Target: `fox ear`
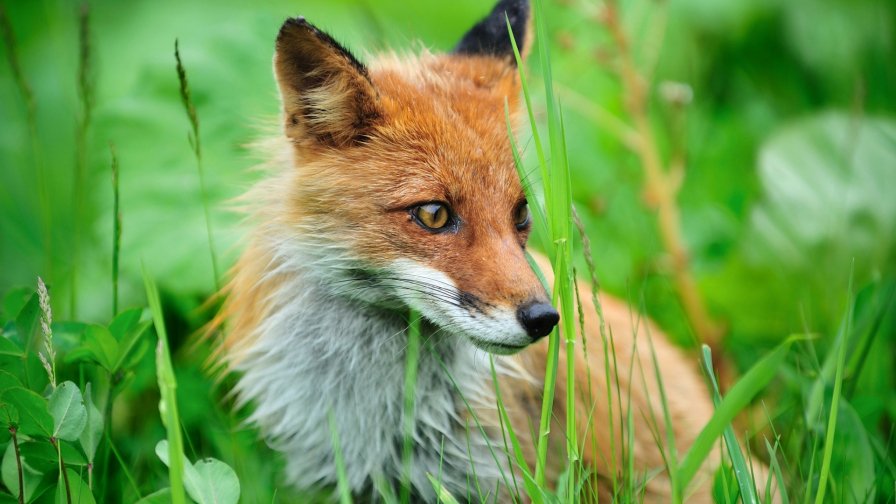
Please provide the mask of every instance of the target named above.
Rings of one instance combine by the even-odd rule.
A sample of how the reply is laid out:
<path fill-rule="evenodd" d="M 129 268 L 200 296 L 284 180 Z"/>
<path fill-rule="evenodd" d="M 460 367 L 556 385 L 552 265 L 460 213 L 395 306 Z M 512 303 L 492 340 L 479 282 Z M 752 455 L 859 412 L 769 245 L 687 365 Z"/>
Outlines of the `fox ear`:
<path fill-rule="evenodd" d="M 368 76 L 366 68 L 350 53 L 329 36 L 300 17 L 286 20 L 277 36 L 274 66 L 285 116 L 285 134 L 297 142 L 312 139 L 328 145 L 341 146 L 360 141 L 379 117 L 376 91 Z"/>
<path fill-rule="evenodd" d="M 454 49 L 455 54 L 471 55 L 492 56 L 504 59 L 515 65 L 515 58 L 507 28 L 508 19 L 517 45 L 523 58 L 527 55 L 531 39 L 530 9 L 528 0 L 500 0 L 488 15 L 480 21 L 467 32 Z"/>

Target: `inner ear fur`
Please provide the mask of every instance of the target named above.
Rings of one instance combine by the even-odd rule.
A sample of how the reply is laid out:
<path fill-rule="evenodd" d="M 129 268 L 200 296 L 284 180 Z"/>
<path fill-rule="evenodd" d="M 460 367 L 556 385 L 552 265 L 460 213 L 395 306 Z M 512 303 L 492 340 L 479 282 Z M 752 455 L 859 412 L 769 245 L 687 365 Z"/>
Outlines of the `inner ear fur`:
<path fill-rule="evenodd" d="M 284 115 L 284 128 L 287 136 L 298 142 L 310 140 L 334 146 L 342 146 L 361 141 L 380 116 L 377 105 L 377 93 L 369 78 L 366 68 L 353 55 L 325 33 L 319 30 L 303 18 L 291 18 L 284 23 L 277 37 L 274 66 L 277 81 L 279 86 Z"/>

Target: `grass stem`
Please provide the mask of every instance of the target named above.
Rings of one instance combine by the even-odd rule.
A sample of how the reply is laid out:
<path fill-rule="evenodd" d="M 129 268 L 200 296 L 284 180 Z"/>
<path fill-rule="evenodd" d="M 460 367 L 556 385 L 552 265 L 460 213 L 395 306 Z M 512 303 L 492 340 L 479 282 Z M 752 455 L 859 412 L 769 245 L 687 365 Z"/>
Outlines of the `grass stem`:
<path fill-rule="evenodd" d="M 832 460 L 842 386 L 847 344 L 850 335 L 855 301 L 853 290 L 854 263 L 849 278 L 847 302 L 848 306 L 845 319 L 841 325 L 841 332 L 838 338 L 838 345 L 836 366 L 830 410 L 825 436 L 823 457 L 819 477 L 819 488 L 815 500 L 815 504 L 822 504 L 825 497 Z"/>
<path fill-rule="evenodd" d="M 79 9 L 79 57 L 77 87 L 80 110 L 75 133 L 75 156 L 72 192 L 73 220 L 72 260 L 69 313 L 72 318 L 77 317 L 78 296 L 78 273 L 80 264 L 81 248 L 81 233 L 82 227 L 88 158 L 88 147 L 87 143 L 93 103 L 93 89 L 91 77 L 91 47 L 89 39 L 90 31 L 90 11 L 89 4 L 85 1 Z"/>
<path fill-rule="evenodd" d="M 120 210 L 120 190 L 119 165 L 114 146 L 110 141 L 109 147 L 111 158 L 111 167 L 113 195 L 113 240 L 112 263 L 112 315 L 114 316 L 118 313 L 119 291 L 119 270 L 122 227 L 122 218 Z"/>
<path fill-rule="evenodd" d="M 203 166 L 198 115 L 194 104 L 192 100 L 186 72 L 179 51 L 179 42 L 176 38 L 175 45 L 176 69 L 178 77 L 181 100 L 189 121 L 191 129 L 188 133 L 188 140 L 192 148 L 196 162 L 199 180 L 200 192 L 203 208 L 210 257 L 214 281 L 214 286 L 216 291 L 220 290 L 220 277 L 217 262 L 217 255 L 215 250 L 208 198 Z"/>

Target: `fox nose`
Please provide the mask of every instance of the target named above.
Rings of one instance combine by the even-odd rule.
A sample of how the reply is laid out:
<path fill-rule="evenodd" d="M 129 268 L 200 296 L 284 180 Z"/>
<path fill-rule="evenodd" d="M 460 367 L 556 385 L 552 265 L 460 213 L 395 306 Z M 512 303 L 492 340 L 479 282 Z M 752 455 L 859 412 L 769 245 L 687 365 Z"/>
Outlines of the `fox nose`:
<path fill-rule="evenodd" d="M 550 304 L 536 301 L 522 306 L 517 311 L 517 318 L 527 333 L 534 341 L 550 333 L 559 320 L 559 314 Z"/>

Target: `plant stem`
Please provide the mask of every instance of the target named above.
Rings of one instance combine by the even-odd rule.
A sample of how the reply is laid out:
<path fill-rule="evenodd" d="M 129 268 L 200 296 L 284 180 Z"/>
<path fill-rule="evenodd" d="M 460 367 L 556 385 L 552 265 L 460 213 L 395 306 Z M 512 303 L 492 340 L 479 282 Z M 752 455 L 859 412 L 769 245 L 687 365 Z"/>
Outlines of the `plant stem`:
<path fill-rule="evenodd" d="M 17 439 L 17 427 L 10 425 L 9 430 L 13 443 L 17 467 L 17 471 L 19 492 L 18 499 L 19 504 L 24 504 L 25 500 L 24 491 L 24 483 L 23 470 L 19 445 Z"/>
<path fill-rule="evenodd" d="M 158 289 L 154 280 L 150 276 L 144 264 L 142 268 L 146 293 L 158 339 L 156 351 L 156 374 L 161 398 L 159 406 L 162 421 L 167 433 L 169 464 L 169 482 L 171 490 L 171 503 L 176 504 L 185 504 L 187 501 L 184 483 L 184 461 L 183 438 L 177 404 L 177 380 L 173 367 L 166 329 Z"/>
<path fill-rule="evenodd" d="M 203 206 L 210 257 L 214 278 L 215 290 L 220 290 L 217 262 L 217 256 L 215 251 L 208 199 L 202 162 L 198 115 L 195 106 L 192 101 L 186 72 L 180 57 L 178 40 L 175 40 L 176 71 L 178 76 L 181 99 L 191 127 L 191 131 L 188 136 L 196 160 L 199 179 L 200 193 Z"/>
<path fill-rule="evenodd" d="M 72 501 L 70 485 L 65 465 L 61 451 L 61 446 L 57 439 L 53 437 L 50 437 L 50 442 L 56 449 L 58 457 L 59 465 L 59 469 L 63 479 L 67 502 L 68 504 L 72 504 Z"/>
<path fill-rule="evenodd" d="M 113 309 L 112 313 L 113 317 L 118 313 L 119 285 L 119 266 L 121 242 L 122 223 L 122 219 L 120 211 L 119 166 L 114 146 L 110 141 L 111 167 L 113 191 L 113 237 L 112 286 L 113 296 L 112 303 Z"/>
<path fill-rule="evenodd" d="M 98 475 L 99 482 L 100 502 L 105 501 L 105 494 L 108 486 L 109 474 L 109 463 L 111 440 L 111 426 L 112 410 L 114 402 L 114 386 L 111 374 L 109 377 L 109 388 L 105 404 L 103 408 L 103 416 L 104 422 L 103 427 L 107 443 L 101 446 L 100 456 L 98 458 L 101 462 L 101 470 Z"/>
<path fill-rule="evenodd" d="M 682 164 L 672 169 L 665 169 L 649 120 L 647 84 L 635 65 L 627 37 L 619 17 L 618 7 L 615 1 L 608 1 L 605 6 L 604 21 L 617 47 L 621 63 L 619 73 L 626 91 L 625 106 L 632 120 L 637 140 L 631 146 L 641 162 L 645 175 L 645 193 L 650 204 L 656 209 L 660 236 L 664 249 L 671 257 L 674 282 L 686 314 L 699 341 L 717 349 L 723 331 L 711 318 L 703 302 L 689 268 L 689 254 L 682 235 L 680 211 L 676 201 L 680 185 Z"/>
<path fill-rule="evenodd" d="M 77 299 L 78 269 L 80 260 L 82 216 L 84 205 L 85 184 L 87 165 L 87 139 L 91 116 L 92 102 L 92 91 L 90 77 L 89 16 L 90 12 L 88 3 L 84 1 L 79 11 L 79 61 L 77 86 L 80 105 L 80 113 L 76 127 L 76 153 L 74 169 L 74 180 L 72 197 L 73 205 L 73 231 L 74 237 L 72 243 L 72 266 L 70 300 L 70 316 L 74 318 L 77 313 Z"/>

